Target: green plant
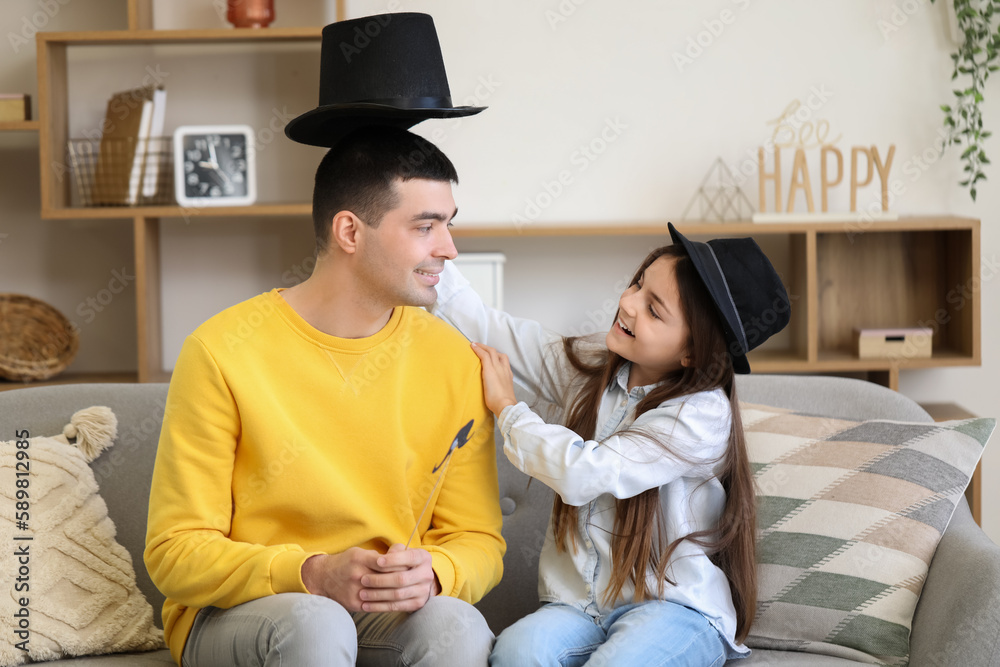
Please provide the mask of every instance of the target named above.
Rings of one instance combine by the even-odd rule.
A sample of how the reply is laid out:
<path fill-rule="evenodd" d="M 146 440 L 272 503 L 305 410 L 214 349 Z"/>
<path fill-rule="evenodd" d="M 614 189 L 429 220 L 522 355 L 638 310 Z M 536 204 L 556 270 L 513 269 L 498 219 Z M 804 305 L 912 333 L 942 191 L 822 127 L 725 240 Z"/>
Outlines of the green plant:
<path fill-rule="evenodd" d="M 961 157 L 965 164 L 966 178 L 959 184 L 968 187 L 972 200 L 976 199 L 976 185 L 978 181 L 987 179 L 982 167 L 991 163 L 983 150 L 983 143 L 992 133 L 983 129 L 981 107 L 984 97 L 985 84 L 990 74 L 1000 68 L 1000 30 L 993 30 L 993 20 L 995 16 L 1000 17 L 1000 0 L 952 0 L 954 5 L 955 13 L 962 41 L 957 51 L 951 55 L 954 65 L 952 81 L 963 75 L 971 79 L 971 85 L 963 89 L 954 89 L 955 101 L 950 105 L 940 105 L 945 117 L 944 122 L 950 131 L 948 145 L 957 145 L 965 147 Z"/>

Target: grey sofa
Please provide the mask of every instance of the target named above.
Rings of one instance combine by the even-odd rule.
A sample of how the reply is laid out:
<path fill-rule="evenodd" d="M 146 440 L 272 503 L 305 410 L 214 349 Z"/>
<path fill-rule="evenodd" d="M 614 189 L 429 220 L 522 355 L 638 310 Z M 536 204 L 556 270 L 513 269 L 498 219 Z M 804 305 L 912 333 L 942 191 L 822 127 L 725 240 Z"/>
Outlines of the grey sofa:
<path fill-rule="evenodd" d="M 132 555 L 139 586 L 153 606 L 158 625 L 163 598 L 150 581 L 142 561 L 149 484 L 166 393 L 167 384 L 87 384 L 21 388 L 0 392 L 0 432 L 9 440 L 16 429 L 28 428 L 32 435 L 56 435 L 75 410 L 94 405 L 109 405 L 119 418 L 118 442 L 91 464 L 118 533 L 118 539 Z M 966 503 L 961 503 L 935 554 L 915 615 L 911 640 L 911 664 L 915 667 L 1000 667 L 1000 549 L 976 526 Z M 537 481 L 528 486 L 526 477 L 512 467 L 500 453 L 501 503 L 505 517 L 504 534 L 508 544 L 503 582 L 478 604 L 495 632 L 536 608 L 537 563 L 552 497 L 550 491 Z M 862 381 L 827 377 L 747 376 L 738 378 L 740 396 L 743 401 L 791 408 L 834 417 L 859 419 L 879 417 L 914 421 L 931 419 L 917 404 L 895 392 Z M 844 666 L 856 663 L 842 659 L 790 652 L 755 650 L 750 659 L 732 663 L 750 667 L 765 665 Z M 59 661 L 82 666 L 173 665 L 167 650 L 148 653 L 106 656 Z"/>

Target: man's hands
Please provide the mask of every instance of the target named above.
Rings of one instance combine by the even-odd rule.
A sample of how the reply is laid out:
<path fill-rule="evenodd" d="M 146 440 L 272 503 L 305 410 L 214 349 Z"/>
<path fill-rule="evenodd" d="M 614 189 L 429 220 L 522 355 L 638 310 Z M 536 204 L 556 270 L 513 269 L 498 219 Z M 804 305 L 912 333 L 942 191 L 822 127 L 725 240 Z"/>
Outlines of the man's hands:
<path fill-rule="evenodd" d="M 375 612 L 414 611 L 423 607 L 430 598 L 441 593 L 440 585 L 431 567 L 431 554 L 423 549 L 406 549 L 403 544 L 393 544 L 386 554 L 354 547 L 338 554 L 312 556 L 302 566 L 302 578 L 309 592 L 332 598 L 350 612 Z"/>
<path fill-rule="evenodd" d="M 479 343 L 472 343 L 472 348 L 482 362 L 482 374 L 484 389 L 484 396 L 487 407 L 498 417 L 504 408 L 517 403 L 514 393 L 513 376 L 507 355 L 500 353 L 492 347 Z"/>

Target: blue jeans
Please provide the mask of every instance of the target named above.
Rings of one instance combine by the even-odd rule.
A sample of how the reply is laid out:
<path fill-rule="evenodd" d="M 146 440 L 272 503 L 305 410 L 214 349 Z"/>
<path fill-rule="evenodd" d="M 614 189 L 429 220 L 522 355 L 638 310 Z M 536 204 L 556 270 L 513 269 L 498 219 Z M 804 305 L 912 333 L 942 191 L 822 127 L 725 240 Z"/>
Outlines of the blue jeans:
<path fill-rule="evenodd" d="M 227 609 L 208 607 L 198 612 L 183 653 L 183 667 L 287 667 L 384 666 L 467 667 L 486 664 L 494 636 L 481 615 L 473 606 L 454 598 L 439 596 L 431 598 L 422 609 L 411 613 L 349 613 L 338 603 L 321 596 L 298 593 L 282 593 L 258 599 Z"/>
<path fill-rule="evenodd" d="M 594 618 L 573 606 L 559 603 L 548 604 L 502 631 L 497 639 L 490 661 L 491 667 L 555 667 L 656 666 L 717 667 L 726 663 L 727 645 L 712 625 L 700 613 L 679 604 L 656 600 L 619 607 L 606 616 Z"/>

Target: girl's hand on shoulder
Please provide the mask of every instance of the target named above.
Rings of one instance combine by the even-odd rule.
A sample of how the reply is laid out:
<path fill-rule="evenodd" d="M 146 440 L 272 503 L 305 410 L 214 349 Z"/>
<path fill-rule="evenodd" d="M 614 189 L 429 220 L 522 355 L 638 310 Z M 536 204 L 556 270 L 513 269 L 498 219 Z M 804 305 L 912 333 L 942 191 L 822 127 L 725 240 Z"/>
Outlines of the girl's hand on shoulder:
<path fill-rule="evenodd" d="M 514 393 L 513 376 L 507 355 L 500 353 L 495 349 L 484 344 L 472 343 L 472 349 L 481 360 L 484 391 L 486 406 L 498 417 L 504 408 L 517 402 Z"/>

